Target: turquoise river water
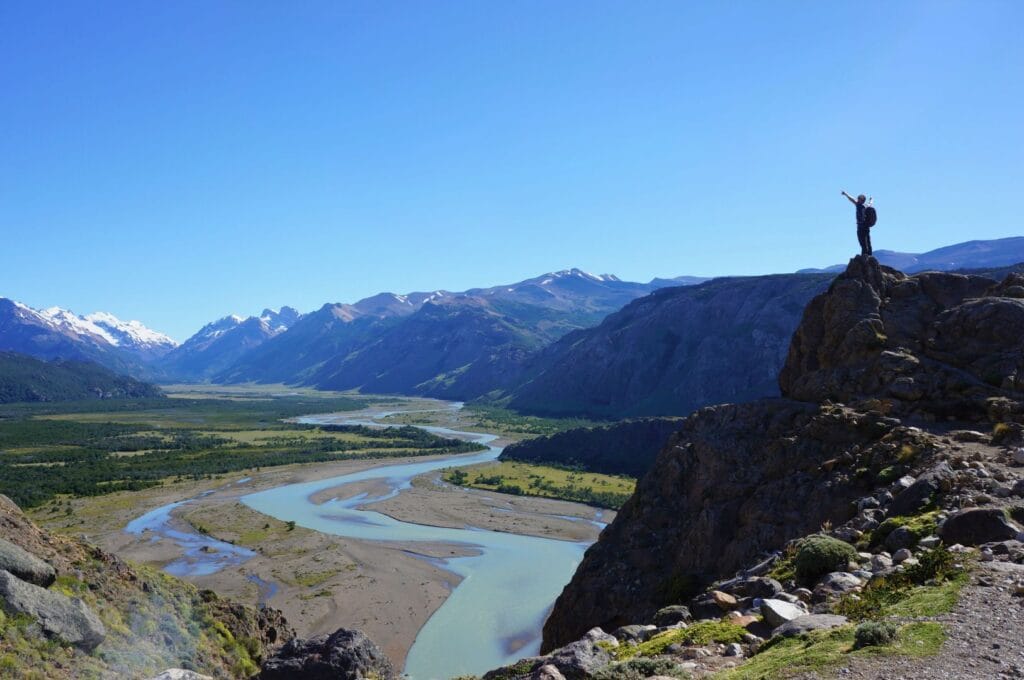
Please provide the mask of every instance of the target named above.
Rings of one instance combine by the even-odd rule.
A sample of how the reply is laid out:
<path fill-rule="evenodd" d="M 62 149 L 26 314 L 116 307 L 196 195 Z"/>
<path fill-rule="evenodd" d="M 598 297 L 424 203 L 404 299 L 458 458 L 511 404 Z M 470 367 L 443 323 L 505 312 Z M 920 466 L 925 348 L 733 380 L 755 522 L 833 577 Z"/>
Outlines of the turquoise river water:
<path fill-rule="evenodd" d="M 474 555 L 443 559 L 442 566 L 463 578 L 420 631 L 406 659 L 405 673 L 413 680 L 445 680 L 461 674 L 476 674 L 538 652 L 542 625 L 554 601 L 578 565 L 588 544 L 470 528 L 454 529 L 404 522 L 362 507 L 393 496 L 411 485 L 413 477 L 442 468 L 471 465 L 496 459 L 502 448 L 493 445 L 497 435 L 461 432 L 445 428 L 424 426 L 430 433 L 473 440 L 489 447 L 484 452 L 428 461 L 382 466 L 313 482 L 286 485 L 244 496 L 242 502 L 259 512 L 321 532 L 363 540 L 444 543 L 473 547 Z M 189 552 L 186 559 L 169 566 L 179 575 L 207 573 L 248 559 L 247 551 L 229 550 L 210 537 L 172 533 L 166 525 L 170 510 L 181 502 L 153 510 L 125 527 L 134 534 L 146 529 L 182 544 Z M 379 496 L 360 495 L 342 500 L 335 499 L 318 505 L 308 499 L 317 492 L 367 480 L 383 482 L 389 491 Z M 396 413 L 392 410 L 354 418 L 345 414 L 310 415 L 297 420 L 302 423 L 381 426 L 380 419 Z M 218 551 L 210 554 L 199 549 L 204 543 L 213 542 Z M 209 563 L 207 556 L 221 563 Z"/>

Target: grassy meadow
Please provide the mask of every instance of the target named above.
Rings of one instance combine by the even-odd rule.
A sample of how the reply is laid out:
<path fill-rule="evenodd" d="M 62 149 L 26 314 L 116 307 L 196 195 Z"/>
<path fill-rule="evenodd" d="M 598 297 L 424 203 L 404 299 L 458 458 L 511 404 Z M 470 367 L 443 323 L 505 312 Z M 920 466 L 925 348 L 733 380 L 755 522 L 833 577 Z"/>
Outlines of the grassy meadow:
<path fill-rule="evenodd" d="M 606 508 L 617 509 L 631 496 L 635 488 L 636 480 L 630 477 L 581 471 L 545 465 L 538 465 L 512 461 L 494 463 L 467 469 L 455 468 L 444 471 L 443 479 L 451 484 L 517 495 L 534 496 L 574 501 Z"/>

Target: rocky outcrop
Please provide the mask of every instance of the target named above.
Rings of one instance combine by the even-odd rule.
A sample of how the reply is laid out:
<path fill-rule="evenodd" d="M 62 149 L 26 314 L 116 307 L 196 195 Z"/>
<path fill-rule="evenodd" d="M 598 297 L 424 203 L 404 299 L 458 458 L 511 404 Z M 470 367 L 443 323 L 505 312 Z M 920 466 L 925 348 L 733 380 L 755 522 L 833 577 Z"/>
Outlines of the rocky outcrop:
<path fill-rule="evenodd" d="M 619 640 L 598 628 L 593 628 L 585 633 L 581 638 L 551 652 L 545 656 L 522 660 L 513 665 L 493 670 L 485 674 L 482 680 L 536 679 L 549 678 L 553 680 L 560 677 L 566 680 L 586 680 L 593 677 L 596 672 L 610 664 L 615 657 L 612 652 L 619 644 Z"/>
<path fill-rule="evenodd" d="M 596 624 L 607 630 L 649 620 L 664 605 L 684 603 L 706 582 L 735 572 L 792 539 L 815 531 L 824 524 L 842 524 L 858 511 L 879 507 L 877 498 L 858 506 L 852 502 L 876 485 L 882 470 L 907 470 L 911 461 L 916 474 L 885 493 L 894 508 L 912 515 L 932 503 L 954 482 L 954 470 L 934 459 L 943 446 L 938 437 L 895 418 L 919 417 L 921 423 L 952 418 L 985 419 L 994 411 L 1007 421 L 1024 414 L 1024 278 L 1013 273 L 1001 283 L 982 276 L 926 273 L 911 277 L 879 265 L 873 258 L 857 257 L 826 291 L 810 302 L 794 335 L 779 382 L 786 399 L 705 408 L 686 419 L 639 484 L 635 494 L 587 554 L 544 626 L 544 650 L 565 645 Z M 687 603 L 697 617 L 716 603 L 708 598 Z M 837 581 L 806 597 L 828 598 L 841 583 Z M 849 527 L 839 538 L 850 541 L 861 529 Z M 907 545 L 891 557 L 897 562 L 911 553 Z"/>
<path fill-rule="evenodd" d="M 46 633 L 87 651 L 93 650 L 105 639 L 106 629 L 95 613 L 82 600 L 69 597 L 23 581 L 6 571 L 0 570 L 0 604 L 7 613 L 27 615 L 36 621 Z"/>
<path fill-rule="evenodd" d="M 0 538 L 0 570 L 4 570 L 24 581 L 42 587 L 46 587 L 52 584 L 56 577 L 56 572 L 53 567 L 16 545 Z"/>
<path fill-rule="evenodd" d="M 909 276 L 880 265 L 874 258 L 857 256 L 828 289 L 809 303 L 793 339 L 779 381 L 784 396 L 814 402 L 829 400 L 851 403 L 873 400 L 883 402 L 878 406 L 894 413 L 946 417 L 985 419 L 989 411 L 989 399 L 1006 399 L 1017 403 L 1024 399 L 1024 275 L 1012 274 L 999 284 L 986 277 L 932 272 Z"/>
<path fill-rule="evenodd" d="M 362 632 L 343 628 L 330 635 L 323 635 L 305 640 L 293 639 L 285 645 L 272 657 L 265 662 L 259 676 L 260 680 L 292 680 L 298 678 L 305 680 L 393 680 L 396 675 L 391 663 L 379 648 Z"/>
<path fill-rule="evenodd" d="M 905 445 L 926 449 L 928 438 L 881 415 L 857 412 L 840 406 L 820 406 L 784 400 L 770 400 L 744 405 L 727 405 L 705 409 L 686 419 L 617 517 L 587 553 L 580 567 L 557 601 L 544 629 L 544 649 L 551 649 L 575 639 L 593 625 L 612 630 L 626 624 L 649 620 L 661 607 L 682 601 L 711 579 L 725 575 L 754 562 L 764 551 L 778 548 L 789 540 L 813 532 L 825 522 L 841 523 L 854 512 L 851 501 L 864 493 L 869 480 L 858 475 L 857 469 L 887 465 Z"/>

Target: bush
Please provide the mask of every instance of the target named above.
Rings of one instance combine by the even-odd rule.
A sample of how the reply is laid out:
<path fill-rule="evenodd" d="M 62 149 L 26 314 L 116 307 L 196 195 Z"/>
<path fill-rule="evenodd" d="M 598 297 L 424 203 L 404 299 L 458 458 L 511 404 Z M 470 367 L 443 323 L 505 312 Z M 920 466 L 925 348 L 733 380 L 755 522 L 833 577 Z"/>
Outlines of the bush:
<path fill-rule="evenodd" d="M 825 535 L 815 535 L 805 538 L 799 542 L 794 560 L 796 577 L 800 580 L 810 582 L 830 572 L 838 570 L 845 570 L 848 562 L 857 559 L 857 553 L 851 545 L 840 540 Z"/>
<path fill-rule="evenodd" d="M 854 646 L 858 649 L 871 646 L 881 646 L 889 644 L 895 640 L 898 632 L 898 628 L 894 623 L 888 622 L 867 621 L 858 625 L 854 633 L 855 642 Z"/>

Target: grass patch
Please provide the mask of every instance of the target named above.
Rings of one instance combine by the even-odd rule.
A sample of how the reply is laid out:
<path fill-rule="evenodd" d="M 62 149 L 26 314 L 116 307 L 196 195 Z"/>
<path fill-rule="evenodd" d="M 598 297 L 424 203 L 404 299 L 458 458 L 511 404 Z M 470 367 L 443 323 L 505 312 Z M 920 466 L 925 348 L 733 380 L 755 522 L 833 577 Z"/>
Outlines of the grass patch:
<path fill-rule="evenodd" d="M 958 601 L 960 593 L 969 580 L 966 572 L 956 576 L 945 582 L 936 586 L 919 586 L 910 590 L 903 598 L 886 608 L 886 614 L 910 618 L 932 617 L 951 611 Z"/>
<path fill-rule="evenodd" d="M 579 471 L 552 466 L 506 461 L 473 468 L 469 471 L 458 468 L 446 470 L 442 478 L 452 484 L 516 495 L 536 496 L 581 502 L 602 507 L 617 509 L 631 496 L 637 481 L 631 477 Z"/>
<path fill-rule="evenodd" d="M 741 642 L 747 631 L 743 627 L 724 621 L 711 621 L 692 624 L 686 628 L 667 631 L 654 636 L 644 642 L 637 644 L 624 644 L 610 650 L 620 660 L 654 656 L 662 653 L 672 644 L 693 645 L 705 645 L 713 643 L 729 644 L 735 642 Z"/>
<path fill-rule="evenodd" d="M 464 410 L 475 422 L 475 426 L 486 431 L 497 431 L 508 434 L 512 434 L 536 436 L 553 434 L 567 430 L 579 428 L 593 427 L 601 423 L 581 418 L 548 418 L 523 415 L 511 410 L 497 407 L 478 405 L 467 405 Z"/>
<path fill-rule="evenodd" d="M 943 549 L 921 552 L 918 564 L 885 578 L 873 580 L 856 596 L 844 595 L 836 605 L 836 612 L 856 621 L 878 620 L 895 615 L 913 617 L 933 616 L 950 610 L 955 604 L 962 588 L 968 580 L 967 572 L 962 565 L 957 564 L 955 555 Z"/>
<path fill-rule="evenodd" d="M 854 626 L 847 626 L 827 631 L 817 631 L 798 638 L 783 639 L 767 646 L 740 667 L 722 672 L 713 676 L 718 680 L 764 680 L 789 677 L 815 672 L 840 665 L 859 656 L 885 656 L 896 655 L 916 657 L 936 655 L 947 636 L 940 624 L 931 622 L 909 623 L 899 628 L 894 641 L 888 644 L 855 649 Z"/>
<path fill-rule="evenodd" d="M 300 573 L 296 573 L 292 581 L 296 585 L 307 587 L 315 587 L 321 585 L 340 573 L 340 570 L 334 569 L 321 571 Z"/>

